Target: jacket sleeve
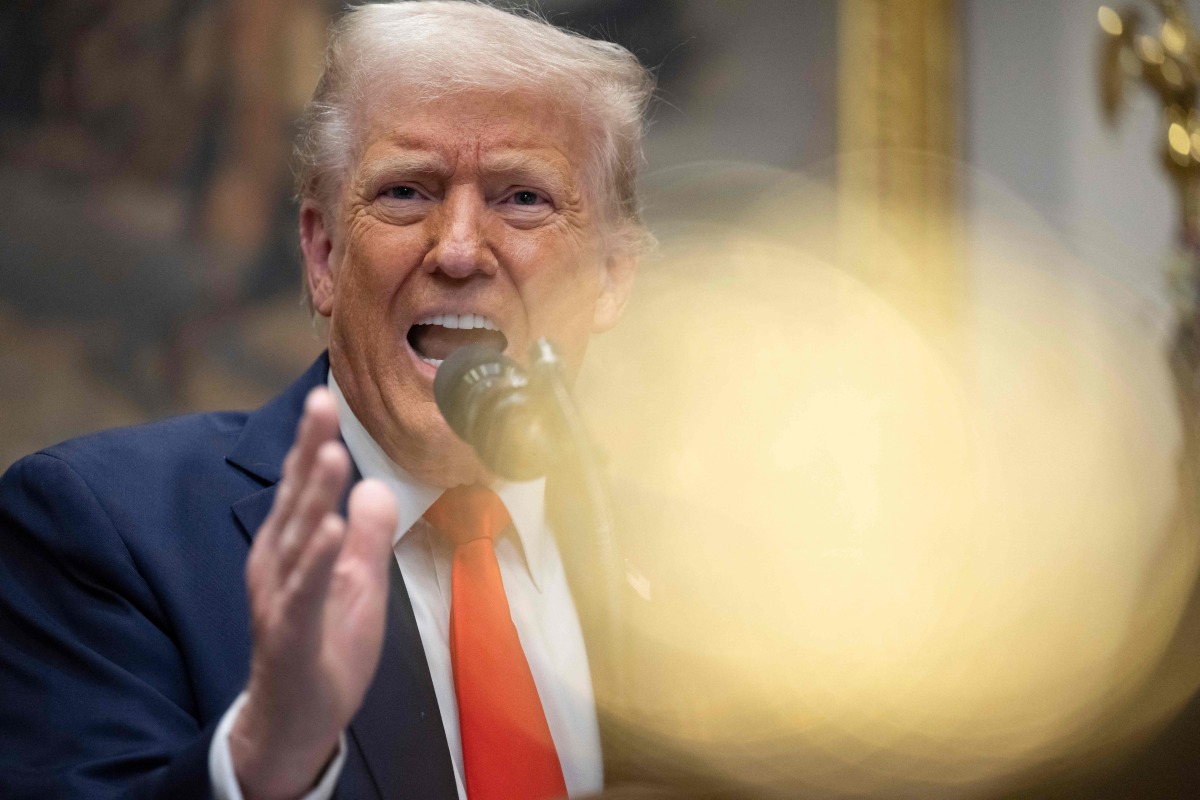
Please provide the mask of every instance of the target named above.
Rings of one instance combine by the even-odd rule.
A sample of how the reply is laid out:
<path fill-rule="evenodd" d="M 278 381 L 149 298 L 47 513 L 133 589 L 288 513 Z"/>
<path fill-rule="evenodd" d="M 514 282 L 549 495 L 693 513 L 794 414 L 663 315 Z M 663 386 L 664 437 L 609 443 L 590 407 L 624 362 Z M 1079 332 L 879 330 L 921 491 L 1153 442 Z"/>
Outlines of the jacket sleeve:
<path fill-rule="evenodd" d="M 185 661 L 174 639 L 170 624 L 103 502 L 70 464 L 51 454 L 36 454 L 16 463 L 0 480 L 0 798 L 209 798 L 211 793 L 207 768 L 208 750 L 215 721 L 205 729 L 200 726 Z"/>

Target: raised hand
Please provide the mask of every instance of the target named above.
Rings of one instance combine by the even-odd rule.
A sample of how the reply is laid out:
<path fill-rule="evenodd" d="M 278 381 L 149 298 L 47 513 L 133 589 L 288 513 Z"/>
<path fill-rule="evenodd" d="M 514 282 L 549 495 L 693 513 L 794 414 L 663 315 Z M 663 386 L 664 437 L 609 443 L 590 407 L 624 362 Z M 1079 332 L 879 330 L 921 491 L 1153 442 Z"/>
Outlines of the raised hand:
<path fill-rule="evenodd" d="M 350 458 L 339 440 L 335 401 L 324 387 L 310 392 L 294 445 L 286 457 L 273 508 L 257 534 L 247 564 L 246 576 L 252 614 L 253 652 L 247 699 L 231 732 L 230 745 L 235 771 L 246 799 L 298 797 L 309 790 L 336 750 L 338 736 L 358 710 L 379 661 L 385 619 L 391 542 L 397 517 L 394 496 L 381 482 L 365 480 L 353 489 L 346 520 L 337 512 L 350 472 Z"/>

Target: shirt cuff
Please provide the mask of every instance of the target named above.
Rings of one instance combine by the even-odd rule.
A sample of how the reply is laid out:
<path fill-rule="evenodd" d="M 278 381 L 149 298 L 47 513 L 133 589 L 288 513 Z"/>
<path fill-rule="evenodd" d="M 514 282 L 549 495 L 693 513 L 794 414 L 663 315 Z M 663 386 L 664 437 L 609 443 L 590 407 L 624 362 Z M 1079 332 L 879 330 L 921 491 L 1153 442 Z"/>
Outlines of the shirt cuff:
<path fill-rule="evenodd" d="M 214 800 L 244 800 L 233 766 L 229 737 L 238 714 L 248 699 L 247 692 L 242 692 L 223 716 L 213 736 L 209 751 L 209 776 Z M 297 800 L 330 800 L 344 764 L 346 753 L 345 736 L 343 732 L 339 737 L 337 750 L 334 757 L 324 771 L 314 788 Z"/>

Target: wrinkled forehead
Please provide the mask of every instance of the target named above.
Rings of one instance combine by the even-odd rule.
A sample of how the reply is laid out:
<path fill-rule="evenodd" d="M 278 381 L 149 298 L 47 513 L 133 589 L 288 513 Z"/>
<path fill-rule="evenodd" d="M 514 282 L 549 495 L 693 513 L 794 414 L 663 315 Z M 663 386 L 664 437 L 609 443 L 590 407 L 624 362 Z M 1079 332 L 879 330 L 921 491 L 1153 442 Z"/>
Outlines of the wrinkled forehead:
<path fill-rule="evenodd" d="M 351 115 L 352 141 L 340 183 L 358 180 L 360 170 L 369 167 L 370 157 L 382 150 L 434 151 L 443 160 L 486 156 L 492 166 L 544 163 L 593 204 L 602 203 L 598 141 L 599 123 L 575 94 L 556 91 L 553 87 L 456 88 L 431 92 L 396 81 L 379 84 L 375 91 L 361 92 Z"/>

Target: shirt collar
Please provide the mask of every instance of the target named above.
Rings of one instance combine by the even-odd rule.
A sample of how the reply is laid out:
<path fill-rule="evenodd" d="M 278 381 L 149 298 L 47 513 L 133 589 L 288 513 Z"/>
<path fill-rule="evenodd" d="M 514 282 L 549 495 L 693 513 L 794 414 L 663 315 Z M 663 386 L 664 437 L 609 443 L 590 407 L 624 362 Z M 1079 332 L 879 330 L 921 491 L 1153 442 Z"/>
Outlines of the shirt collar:
<path fill-rule="evenodd" d="M 393 543 L 394 548 L 440 496 L 443 490 L 418 481 L 388 457 L 381 447 L 371 436 L 350 408 L 330 370 L 327 381 L 336 402 L 341 434 L 351 456 L 363 477 L 378 479 L 392 490 L 397 500 L 399 516 Z M 506 507 L 518 536 L 531 577 L 539 590 L 543 588 L 549 566 L 547 561 L 551 556 L 545 519 L 545 477 L 533 481 L 515 482 L 496 480 L 491 486 Z"/>

